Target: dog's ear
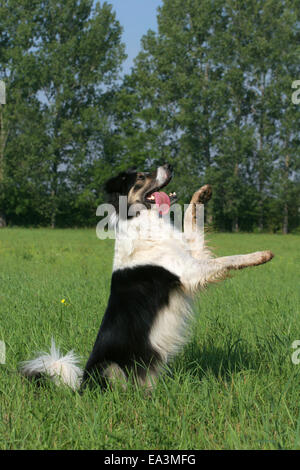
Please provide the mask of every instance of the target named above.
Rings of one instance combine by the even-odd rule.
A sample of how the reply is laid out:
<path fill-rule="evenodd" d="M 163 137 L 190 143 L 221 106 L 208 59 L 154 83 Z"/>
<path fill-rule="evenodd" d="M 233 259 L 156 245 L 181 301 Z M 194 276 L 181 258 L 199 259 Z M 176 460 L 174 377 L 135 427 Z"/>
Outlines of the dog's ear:
<path fill-rule="evenodd" d="M 104 187 L 105 191 L 109 194 L 115 193 L 119 193 L 121 192 L 122 182 L 125 178 L 125 174 L 123 173 L 121 173 L 115 177 L 110 178 L 105 184 Z"/>
<path fill-rule="evenodd" d="M 128 185 L 132 184 L 135 178 L 134 178 L 136 174 L 136 169 L 133 167 L 125 171 L 124 171 L 120 173 L 116 176 L 111 178 L 105 183 L 104 188 L 107 193 L 110 194 L 116 193 L 121 194 L 126 194 L 128 190 Z"/>

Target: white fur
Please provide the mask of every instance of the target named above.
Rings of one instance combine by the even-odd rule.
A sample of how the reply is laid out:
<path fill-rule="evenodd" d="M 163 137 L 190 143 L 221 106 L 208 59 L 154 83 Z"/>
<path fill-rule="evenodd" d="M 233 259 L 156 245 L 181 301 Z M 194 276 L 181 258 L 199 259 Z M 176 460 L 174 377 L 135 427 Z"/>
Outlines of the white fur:
<path fill-rule="evenodd" d="M 192 312 L 189 299 L 184 295 L 177 292 L 172 294 L 171 295 L 169 305 L 161 310 L 158 314 L 155 322 L 150 332 L 150 342 L 154 349 L 160 353 L 160 355 L 165 363 L 176 354 L 180 349 L 189 339 L 191 327 L 189 322 Z"/>
<path fill-rule="evenodd" d="M 115 270 L 146 264 L 152 264 L 160 266 L 177 275 L 180 279 L 186 290 L 192 292 L 199 287 L 214 279 L 224 271 L 224 267 L 213 260 L 207 260 L 207 253 L 203 247 L 203 260 L 197 260 L 191 255 L 190 246 L 186 240 L 183 233 L 179 232 L 176 228 L 165 222 L 164 218 L 159 218 L 156 210 L 146 210 L 141 212 L 140 216 L 133 219 L 134 220 L 124 222 L 120 220 L 115 245 L 115 254 L 113 268 Z"/>
<path fill-rule="evenodd" d="M 46 374 L 58 385 L 62 383 L 70 387 L 75 391 L 79 388 L 82 371 L 78 365 L 79 359 L 74 353 L 73 351 L 68 352 L 65 356 L 61 355 L 59 348 L 57 348 L 53 339 L 52 338 L 50 353 L 44 352 L 39 356 L 34 359 L 21 363 L 21 372 L 28 377 L 32 377 L 41 374 Z"/>
<path fill-rule="evenodd" d="M 157 171 L 157 175 L 156 180 L 158 186 L 162 186 L 166 181 L 168 179 L 168 175 L 166 171 L 163 167 L 159 167 Z"/>

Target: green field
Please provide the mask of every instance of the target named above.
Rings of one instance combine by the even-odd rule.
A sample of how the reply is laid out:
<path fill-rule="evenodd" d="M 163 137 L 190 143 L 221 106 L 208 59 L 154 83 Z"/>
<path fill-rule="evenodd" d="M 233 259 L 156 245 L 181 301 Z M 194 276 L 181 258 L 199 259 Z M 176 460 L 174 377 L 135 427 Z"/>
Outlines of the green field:
<path fill-rule="evenodd" d="M 294 365 L 291 360 L 293 341 L 300 338 L 300 236 L 237 234 L 215 234 L 208 237 L 218 256 L 268 249 L 274 252 L 276 258 L 266 265 L 233 273 L 230 279 L 212 286 L 199 296 L 195 304 L 195 322 L 191 341 L 169 367 L 169 371 L 162 377 L 151 396 L 131 385 L 126 391 L 118 388 L 102 393 L 98 390 L 88 391 L 82 396 L 64 387 L 60 388 L 49 382 L 39 388 L 19 375 L 17 368 L 20 361 L 31 358 L 34 352 L 49 348 L 52 335 L 63 352 L 72 349 L 81 356 L 83 365 L 92 347 L 108 299 L 114 242 L 97 240 L 94 230 L 2 229 L 0 233 L 0 339 L 6 343 L 6 364 L 0 365 L 0 449 L 294 449 L 300 449 L 300 410 L 299 405 L 300 365 Z"/>

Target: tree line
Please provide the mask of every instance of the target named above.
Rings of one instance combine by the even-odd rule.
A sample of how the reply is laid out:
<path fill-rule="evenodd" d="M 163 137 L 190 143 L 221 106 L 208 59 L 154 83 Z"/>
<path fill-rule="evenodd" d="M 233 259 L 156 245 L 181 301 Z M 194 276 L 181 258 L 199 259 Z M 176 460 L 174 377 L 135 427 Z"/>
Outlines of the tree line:
<path fill-rule="evenodd" d="M 295 0 L 164 0 L 157 12 L 158 32 L 148 31 L 142 38 L 140 51 L 129 74 L 122 76 L 122 65 L 126 57 L 122 36 L 122 28 L 110 3 L 88 0 L 2 0 L 0 8 L 0 78 L 6 85 L 6 104 L 0 106 L 0 225 L 48 226 L 57 227 L 97 225 L 96 207 L 105 200 L 102 183 L 112 175 L 128 167 L 151 168 L 161 162 L 171 162 L 176 173 L 169 189 L 176 191 L 180 202 L 186 203 L 195 189 L 206 182 L 213 185 L 213 198 L 206 210 L 206 222 L 218 230 L 240 231 L 298 231 L 300 224 L 300 103 L 292 98 L 294 82 L 300 79 L 300 3 Z"/>

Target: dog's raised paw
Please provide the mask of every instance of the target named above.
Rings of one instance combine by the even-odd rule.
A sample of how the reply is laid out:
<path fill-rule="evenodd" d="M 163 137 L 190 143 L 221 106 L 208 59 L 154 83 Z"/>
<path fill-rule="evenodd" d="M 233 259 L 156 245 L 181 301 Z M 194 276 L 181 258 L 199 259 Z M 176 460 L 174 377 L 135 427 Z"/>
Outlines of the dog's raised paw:
<path fill-rule="evenodd" d="M 270 261 L 274 256 L 274 254 L 269 250 L 265 250 L 267 251 L 258 252 L 253 254 L 254 256 L 253 262 L 253 266 L 264 264 Z"/>
<path fill-rule="evenodd" d="M 195 204 L 205 204 L 211 199 L 212 193 L 212 189 L 211 185 L 207 184 L 203 186 L 199 189 L 199 190 L 195 192 L 192 198 L 191 202 Z"/>
<path fill-rule="evenodd" d="M 268 250 L 266 251 L 263 252 L 264 257 L 263 255 L 264 261 L 262 262 L 266 262 L 265 263 L 269 261 L 273 258 L 274 258 L 274 255 L 272 251 Z"/>

